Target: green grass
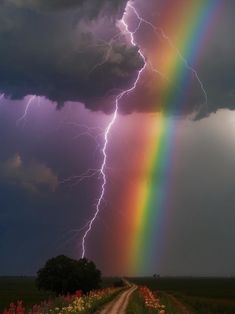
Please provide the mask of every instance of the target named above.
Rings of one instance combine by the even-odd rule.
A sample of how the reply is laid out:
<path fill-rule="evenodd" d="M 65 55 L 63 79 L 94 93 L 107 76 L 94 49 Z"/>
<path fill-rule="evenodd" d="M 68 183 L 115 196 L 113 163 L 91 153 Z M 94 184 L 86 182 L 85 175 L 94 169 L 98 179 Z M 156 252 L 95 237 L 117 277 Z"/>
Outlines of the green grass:
<path fill-rule="evenodd" d="M 153 309 L 148 309 L 146 308 L 142 299 L 139 295 L 138 291 L 135 291 L 132 295 L 131 297 L 126 311 L 125 314 L 143 314 L 158 313 L 158 311 Z M 161 304 L 166 306 L 166 313 L 171 314 L 181 314 L 181 312 L 177 310 L 177 309 L 173 303 L 164 295 L 158 292 L 157 297 L 160 298 Z"/>
<path fill-rule="evenodd" d="M 214 299 L 195 297 L 190 297 L 182 295 L 183 296 L 179 296 L 179 300 L 180 298 L 184 303 L 189 305 L 190 307 L 194 309 L 196 313 L 205 314 L 234 314 L 235 312 L 235 301 L 223 299 Z"/>
<path fill-rule="evenodd" d="M 0 277 L 0 313 L 7 307 L 8 307 L 11 302 L 15 302 L 18 300 L 23 300 L 24 304 L 30 307 L 35 304 L 39 303 L 44 300 L 50 298 L 48 297 L 53 297 L 53 294 L 48 293 L 38 290 L 35 284 L 35 279 L 31 277 L 30 278 L 18 277 Z"/>
<path fill-rule="evenodd" d="M 203 314 L 235 314 L 235 278 L 156 278 L 158 279 L 150 278 L 134 278 L 132 281 L 138 284 L 147 286 L 152 290 L 157 292 L 161 299 L 161 303 L 166 305 L 167 309 L 167 312 L 174 314 L 175 313 L 177 314 L 177 308 L 169 298 L 164 293 L 172 294 L 182 303 L 192 309 L 194 313 Z"/>
<path fill-rule="evenodd" d="M 181 314 L 181 312 L 172 301 L 168 296 L 163 293 L 159 292 L 158 292 L 157 296 L 158 296 L 159 299 L 160 297 L 161 304 L 165 305 L 166 309 L 166 313 L 175 314 Z"/>
<path fill-rule="evenodd" d="M 96 303 L 93 307 L 85 312 L 83 313 L 86 314 L 98 313 L 98 309 L 100 311 L 106 304 L 112 301 L 119 295 L 123 292 L 125 288 L 120 288 L 120 289 L 109 296 L 108 296 L 105 298 L 104 298 Z"/>
<path fill-rule="evenodd" d="M 147 314 L 148 312 L 145 306 L 143 301 L 140 297 L 137 291 L 136 291 L 131 295 L 130 300 L 128 306 L 126 310 L 126 314 Z"/>
<path fill-rule="evenodd" d="M 209 298 L 222 299 L 228 299 L 235 300 L 235 278 L 160 278 L 156 279 L 152 278 L 136 278 L 131 280 L 132 281 L 138 284 L 146 285 L 152 290 L 159 290 L 167 292 L 174 292 L 184 294 L 189 296 L 193 296 Z"/>

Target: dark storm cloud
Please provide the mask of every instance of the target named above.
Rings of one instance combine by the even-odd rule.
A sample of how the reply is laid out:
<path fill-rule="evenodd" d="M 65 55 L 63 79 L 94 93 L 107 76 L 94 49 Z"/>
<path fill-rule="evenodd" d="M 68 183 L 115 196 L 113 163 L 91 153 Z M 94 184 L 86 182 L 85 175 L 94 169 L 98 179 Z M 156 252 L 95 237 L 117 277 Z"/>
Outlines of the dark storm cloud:
<path fill-rule="evenodd" d="M 235 27 L 235 21 L 233 15 L 235 8 L 235 2 L 232 0 L 227 0 L 223 2 L 216 18 L 211 23 L 211 28 L 204 41 L 197 47 L 198 51 L 191 65 L 196 71 L 208 95 L 208 106 L 205 105 L 205 99 L 204 94 L 198 81 L 191 71 L 185 67 L 184 61 L 179 57 L 177 57 L 177 52 L 175 49 L 175 55 L 184 70 L 187 76 L 182 85 L 180 79 L 173 81 L 169 78 L 162 75 L 152 71 L 150 67 L 144 75 L 141 83 L 135 93 L 130 94 L 121 105 L 121 109 L 123 113 L 138 112 L 151 112 L 160 111 L 166 103 L 165 96 L 160 88 L 161 84 L 170 86 L 169 90 L 174 92 L 173 103 L 168 103 L 170 108 L 163 108 L 171 114 L 188 114 L 197 111 L 201 117 L 223 108 L 235 109 L 235 65 L 234 61 L 235 41 L 232 31 Z M 145 53 L 153 63 L 157 64 L 159 60 L 153 59 L 152 43 L 155 42 L 155 50 L 157 56 L 157 44 L 162 42 L 161 36 L 157 36 L 150 27 L 146 25 L 141 28 L 140 32 L 136 34 L 138 44 L 145 49 Z M 136 0 L 136 5 L 142 16 L 151 22 L 156 25 L 156 21 L 164 14 L 164 0 L 149 0 L 148 5 L 144 5 L 141 0 Z M 181 104 L 183 103 L 183 109 L 176 105 L 177 99 L 181 99 Z M 165 28 L 164 25 L 159 24 L 158 26 Z M 165 10 L 170 9 L 166 5 Z M 155 70 L 159 70 L 157 66 Z M 189 1 L 194 3 L 194 0 Z"/>
<path fill-rule="evenodd" d="M 60 10 L 64 10 L 79 9 L 80 16 L 84 19 L 91 19 L 96 18 L 103 15 L 111 17 L 121 17 L 124 9 L 126 5 L 127 0 L 92 0 L 49 0 L 51 1 L 43 0 L 6 0 L 4 1 L 19 7 L 17 8 L 22 8 L 41 11 L 47 12 L 46 11 L 51 12 Z"/>
<path fill-rule="evenodd" d="M 135 78 L 139 69 L 143 66 L 143 62 L 138 53 L 138 49 L 131 46 L 124 37 L 117 36 L 121 32 L 117 25 L 117 21 L 123 14 L 127 0 L 66 0 L 5 0 L 0 3 L 0 92 L 13 99 L 20 99 L 28 95 L 44 96 L 61 106 L 67 101 L 83 102 L 87 108 L 96 111 L 112 112 L 115 97 L 120 90 L 128 88 Z M 232 13 L 235 5 L 233 1 L 227 0 L 222 13 L 214 27 L 213 34 L 204 45 L 205 52 L 199 64 L 195 66 L 207 92 L 209 101 L 208 107 L 204 106 L 205 99 L 199 84 L 193 75 L 188 71 L 189 87 L 183 110 L 174 104 L 167 110 L 171 113 L 175 114 L 190 113 L 198 110 L 202 116 L 221 108 L 235 109 L 235 71 L 233 59 L 235 48 L 235 42 L 232 37 L 231 32 L 235 25 Z M 124 99 L 120 107 L 121 113 L 161 111 L 163 104 L 162 100 L 162 91 L 158 88 L 163 78 L 148 70 L 144 75 L 136 91 Z M 137 42 L 145 51 L 147 58 L 153 42 L 159 40 L 149 27 L 142 27 L 136 35 Z M 157 16 L 154 12 L 162 9 L 163 0 L 156 1 L 150 0 L 147 4 L 143 5 L 142 1 L 136 1 L 136 6 L 144 16 L 156 22 Z M 175 81 L 174 99 L 180 98 L 187 88 Z M 134 15 L 130 20 L 130 27 L 135 28 L 137 22 Z"/>
<path fill-rule="evenodd" d="M 0 43 L 1 47 L 0 58 L 0 91 L 14 99 L 20 99 L 27 95 L 35 95 L 44 96 L 60 105 L 67 101 L 79 101 L 85 103 L 88 108 L 99 110 L 99 103 L 97 99 L 112 94 L 114 89 L 118 90 L 127 85 L 142 65 L 137 49 L 127 45 L 125 40 L 116 35 L 120 32 L 116 25 L 116 19 L 122 14 L 125 1 L 78 1 L 76 5 L 75 1 L 21 1 L 10 0 L 0 3 Z M 108 57 L 107 62 L 102 66 L 102 62 Z M 115 36 L 116 40 L 110 40 Z"/>

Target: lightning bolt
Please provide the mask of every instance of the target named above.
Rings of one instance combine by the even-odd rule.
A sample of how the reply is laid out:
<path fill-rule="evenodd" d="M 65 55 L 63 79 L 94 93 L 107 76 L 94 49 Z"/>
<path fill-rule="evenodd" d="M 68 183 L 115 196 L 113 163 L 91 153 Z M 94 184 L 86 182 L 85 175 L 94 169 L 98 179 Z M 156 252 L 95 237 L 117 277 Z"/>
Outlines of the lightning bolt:
<path fill-rule="evenodd" d="M 96 142 L 98 149 L 100 146 L 98 139 L 104 134 L 104 130 L 102 128 L 96 127 L 91 127 L 84 124 L 72 123 L 68 123 L 68 124 L 77 128 L 81 130 L 81 132 L 80 132 L 76 135 L 74 137 L 75 140 L 79 139 L 81 137 L 86 136 L 90 138 Z M 97 133 L 98 130 L 98 135 Z"/>
<path fill-rule="evenodd" d="M 26 118 L 29 110 L 32 103 L 36 98 L 35 94 L 34 96 L 30 96 L 30 97 L 26 105 L 26 106 L 25 110 L 23 114 L 17 121 L 17 125 Z"/>
<path fill-rule="evenodd" d="M 92 139 L 96 144 L 96 147 L 95 154 L 98 149 L 100 151 L 101 149 L 99 141 L 100 137 L 104 135 L 104 129 L 103 129 L 99 127 L 91 127 L 87 125 L 73 122 L 68 122 L 67 125 L 77 128 L 79 130 L 77 134 L 72 139 L 77 140 L 82 137 L 87 137 Z M 77 185 L 86 180 L 88 180 L 92 178 L 97 177 L 99 178 L 100 174 L 100 169 L 97 169 L 91 168 L 79 174 L 71 176 L 60 181 L 60 184 L 63 185 L 70 184 L 72 187 Z M 85 227 L 81 228 L 85 230 Z"/>
<path fill-rule="evenodd" d="M 102 150 L 103 160 L 101 167 L 99 171 L 103 181 L 101 188 L 101 192 L 97 203 L 95 212 L 93 216 L 89 222 L 84 234 L 82 238 L 82 258 L 84 258 L 86 253 L 86 240 L 89 234 L 92 230 L 92 228 L 100 212 L 101 206 L 104 198 L 107 181 L 106 173 L 107 155 L 107 149 L 109 141 L 109 136 L 115 123 L 117 119 L 119 108 L 119 104 L 123 97 L 135 90 L 143 72 L 147 66 L 147 62 L 143 53 L 139 48 L 138 52 L 144 63 L 144 65 L 139 71 L 136 79 L 132 86 L 128 89 L 123 91 L 116 97 L 115 104 L 115 109 L 112 118 L 107 127 L 105 131 L 104 140 L 104 145 Z M 130 4 L 128 1 L 123 17 L 119 22 L 124 26 L 125 32 L 129 35 L 132 46 L 137 47 L 134 37 L 134 35 L 138 28 L 133 32 L 130 31 L 128 25 L 126 21 L 127 9 Z M 141 24 L 140 22 L 139 28 Z"/>
<path fill-rule="evenodd" d="M 194 76 L 198 82 L 205 99 L 205 105 L 208 105 L 208 96 L 205 88 L 203 83 L 200 78 L 199 75 L 195 69 L 191 66 L 183 55 L 173 42 L 171 39 L 164 31 L 161 27 L 157 27 L 147 20 L 140 16 L 140 15 L 134 6 L 129 2 L 128 2 L 126 7 L 130 8 L 137 18 L 139 22 L 139 26 L 138 29 L 143 24 L 145 24 L 151 28 L 158 36 L 160 35 L 163 39 L 167 41 L 170 47 L 173 49 L 184 64 L 187 69 L 192 72 Z M 156 72 L 161 75 L 156 69 L 153 69 L 152 64 L 150 64 L 152 69 L 152 71 Z"/>
<path fill-rule="evenodd" d="M 102 61 L 98 63 L 90 70 L 89 75 L 100 67 L 101 67 L 108 62 L 111 56 L 113 49 L 113 44 L 116 38 L 120 37 L 120 34 L 118 34 L 114 36 L 109 42 L 104 42 L 106 41 L 102 40 L 104 44 L 103 43 L 103 47 L 108 47 L 107 51 Z"/>
<path fill-rule="evenodd" d="M 60 180 L 60 184 L 72 183 L 72 186 L 77 185 L 83 181 L 87 179 L 94 178 L 92 177 L 99 176 L 100 174 L 100 169 L 89 169 L 79 175 L 75 175 L 65 179 L 61 181 Z M 73 183 L 74 182 L 76 183 Z M 84 230 L 84 227 L 83 228 Z"/>
<path fill-rule="evenodd" d="M 144 54 L 140 48 L 138 52 L 144 63 L 144 65 L 138 73 L 137 77 L 132 87 L 128 89 L 123 91 L 116 97 L 115 104 L 115 109 L 112 118 L 107 127 L 105 131 L 104 141 L 104 145 L 102 150 L 103 160 L 101 167 L 98 171 L 102 178 L 103 182 L 101 188 L 101 192 L 96 205 L 96 209 L 94 215 L 88 223 L 84 234 L 82 238 L 82 258 L 84 258 L 86 253 L 86 240 L 89 234 L 92 230 L 94 224 L 100 212 L 102 203 L 104 199 L 106 185 L 107 183 L 106 170 L 107 158 L 107 149 L 109 142 L 109 136 L 115 123 L 117 119 L 119 108 L 119 104 L 122 99 L 128 94 L 134 91 L 138 84 L 142 74 L 148 64 L 151 70 L 156 73 L 163 77 L 164 79 L 169 80 L 165 75 L 158 70 L 153 67 L 151 61 L 147 62 L 147 60 Z M 191 71 L 198 82 L 205 99 L 205 103 L 207 106 L 208 100 L 207 93 L 203 83 L 200 78 L 197 72 L 188 62 L 184 57 L 180 51 L 174 44 L 170 37 L 166 34 L 162 28 L 154 26 L 152 23 L 141 17 L 136 9 L 133 5 L 131 1 L 128 1 L 126 6 L 125 11 L 120 23 L 124 28 L 123 36 L 125 33 L 130 37 L 130 41 L 133 47 L 137 47 L 137 44 L 135 40 L 135 35 L 143 24 L 145 24 L 153 30 L 157 36 L 159 36 L 168 42 L 169 46 L 173 49 L 189 71 Z M 126 20 L 127 15 L 127 11 L 131 11 L 135 15 L 138 20 L 138 24 L 135 30 L 131 31 Z M 109 58 L 112 51 L 112 39 L 109 45 L 109 49 L 103 61 L 96 65 L 92 70 L 93 71 L 107 62 Z M 89 173 L 89 176 L 93 176 L 93 173 Z M 98 173 L 95 171 L 94 175 Z"/>
<path fill-rule="evenodd" d="M 101 67 L 107 63 L 110 59 L 113 51 L 113 45 L 117 39 L 119 39 L 123 36 L 130 33 L 129 29 L 126 29 L 126 27 L 124 28 L 128 31 L 122 32 L 122 31 L 117 34 L 113 37 L 112 37 L 110 41 L 107 42 L 103 40 L 99 40 L 104 43 L 102 44 L 104 45 L 98 45 L 101 47 L 108 47 L 107 51 L 102 60 L 98 63 L 90 70 L 89 75 L 100 67 Z M 140 27 L 137 27 L 136 31 L 135 31 L 131 33 L 134 35 L 135 33 L 138 29 Z"/>

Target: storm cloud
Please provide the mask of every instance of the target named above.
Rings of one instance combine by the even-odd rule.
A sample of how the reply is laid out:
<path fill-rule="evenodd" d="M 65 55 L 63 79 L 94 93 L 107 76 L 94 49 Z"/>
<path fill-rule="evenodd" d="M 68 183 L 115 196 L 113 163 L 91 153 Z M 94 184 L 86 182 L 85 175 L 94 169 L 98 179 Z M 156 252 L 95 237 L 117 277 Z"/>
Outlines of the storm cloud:
<path fill-rule="evenodd" d="M 114 98 L 122 90 L 130 87 L 135 79 L 138 71 L 143 65 L 143 61 L 138 52 L 138 47 L 133 47 L 128 39 L 121 34 L 117 23 L 124 13 L 127 0 L 78 0 L 3 0 L 0 5 L 0 92 L 10 99 L 21 99 L 28 95 L 44 96 L 61 107 L 68 101 L 83 103 L 85 107 L 93 111 L 113 112 L 114 104 Z M 234 1 L 228 0 L 211 36 L 204 44 L 205 55 L 195 67 L 208 95 L 208 106 L 205 106 L 205 98 L 198 82 L 189 70 L 187 74 L 190 88 L 187 92 L 183 112 L 189 114 L 196 111 L 200 111 L 200 118 L 221 108 L 235 109 L 235 71 L 233 59 L 235 44 L 230 31 L 235 27 L 232 13 L 234 8 Z M 141 82 L 135 92 L 128 95 L 122 102 L 120 106 L 120 112 L 127 114 L 134 112 L 155 112 L 163 109 L 161 85 L 164 78 L 151 71 L 150 66 L 143 76 Z M 136 34 L 136 40 L 138 44 L 144 51 L 148 60 L 152 61 L 151 43 L 161 41 L 151 29 L 145 25 Z M 163 1 L 159 0 L 157 5 L 155 1 L 151 0 L 145 6 L 142 16 L 154 16 L 153 23 L 157 17 L 154 11 L 159 9 Z M 180 98 L 183 86 L 174 81 L 175 99 Z M 136 15 L 129 18 L 130 28 L 135 30 L 136 24 Z M 136 0 L 135 5 L 142 12 L 143 4 Z M 174 114 L 182 114 L 182 110 L 173 110 L 168 111 Z"/>
<path fill-rule="evenodd" d="M 116 17 L 119 16 L 120 18 L 122 14 L 128 0 L 115 0 L 111 1 L 107 0 L 78 0 L 80 1 L 74 0 L 53 0 L 49 1 L 45 0 L 5 0 L 5 3 L 9 3 L 14 5 L 20 8 L 25 8 L 42 11 L 50 11 L 63 10 L 78 9 L 82 14 L 83 18 L 88 18 L 90 19 L 95 18 L 100 15 L 108 15 Z"/>
<path fill-rule="evenodd" d="M 0 42 L 1 46 L 0 59 L 0 91 L 12 99 L 20 99 L 28 95 L 44 96 L 60 105 L 67 101 L 77 101 L 85 103 L 88 108 L 99 110 L 99 104 L 97 100 L 105 96 L 113 94 L 131 82 L 133 77 L 143 64 L 137 49 L 132 47 L 124 38 L 119 36 L 120 31 L 116 25 L 116 19 L 122 15 L 125 1 L 112 1 L 112 6 L 109 1 L 79 1 L 77 5 L 74 1 L 21 1 L 7 0 L 0 5 Z"/>
<path fill-rule="evenodd" d="M 122 103 L 120 110 L 125 113 L 140 112 L 157 112 L 163 110 L 175 115 L 182 114 L 186 115 L 197 112 L 199 118 L 203 117 L 220 109 L 235 110 L 235 65 L 234 61 L 235 41 L 231 31 L 235 28 L 235 21 L 233 17 L 233 13 L 235 9 L 235 3 L 231 0 L 225 0 L 216 14 L 212 21 L 208 21 L 210 28 L 203 41 L 198 44 L 193 50 L 194 58 L 189 61 L 190 55 L 186 57 L 179 47 L 173 48 L 175 41 L 170 35 L 171 44 L 167 44 L 167 40 L 161 34 L 161 32 L 157 33 L 148 25 L 143 25 L 138 33 L 136 33 L 136 40 L 139 46 L 143 49 L 148 61 L 150 60 L 154 66 L 149 66 L 145 72 L 142 79 L 135 92 L 127 96 Z M 143 4 L 141 0 L 136 0 L 135 4 L 142 16 L 155 25 L 163 29 L 165 34 L 169 36 L 168 30 L 161 18 L 168 11 L 171 1 L 157 0 L 149 0 L 147 5 Z M 173 74 L 173 79 L 165 73 L 161 71 L 164 60 L 168 58 L 167 52 L 161 56 L 162 46 L 166 45 L 180 66 L 180 71 L 185 70 L 185 76 L 183 84 L 180 78 L 175 79 Z M 168 104 L 168 108 L 163 108 L 166 104 L 164 97 L 164 87 L 168 93 L 174 92 L 173 102 Z M 184 56 L 192 69 L 197 72 L 198 78 L 194 75 L 193 71 L 185 64 Z M 206 91 L 208 104 L 206 105 L 205 95 L 201 87 L 201 83 Z M 187 44 L 187 49 L 192 49 L 190 41 Z M 133 23 L 135 26 L 136 20 L 135 15 L 133 18 Z M 179 107 L 183 102 L 183 110 Z M 177 105 L 177 99 L 181 102 Z M 192 3 L 197 1 L 190 0 Z M 190 25 L 184 26 L 190 28 Z M 179 55 L 179 50 L 182 55 Z M 163 84 L 163 91 L 161 87 Z"/>

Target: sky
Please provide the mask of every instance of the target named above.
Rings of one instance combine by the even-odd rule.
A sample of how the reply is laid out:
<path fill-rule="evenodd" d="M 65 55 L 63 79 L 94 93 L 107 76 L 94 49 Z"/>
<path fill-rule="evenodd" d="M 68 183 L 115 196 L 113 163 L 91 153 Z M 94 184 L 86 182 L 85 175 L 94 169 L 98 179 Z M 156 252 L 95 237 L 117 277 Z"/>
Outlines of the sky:
<path fill-rule="evenodd" d="M 134 11 L 127 7 L 127 0 L 88 0 L 84 1 L 66 0 L 49 1 L 39 0 L 3 0 L 0 5 L 0 139 L 0 275 L 34 275 L 47 259 L 60 254 L 80 259 L 82 251 L 82 237 L 89 221 L 93 217 L 101 190 L 102 178 L 98 171 L 102 165 L 105 130 L 112 119 L 117 95 L 131 87 L 144 63 L 138 49 L 144 53 L 147 65 L 135 90 L 120 100 L 119 112 L 108 138 L 105 193 L 97 219 L 86 240 L 86 256 L 94 261 L 105 275 L 150 275 L 157 273 L 162 275 L 209 276 L 234 276 L 235 253 L 233 249 L 235 234 L 234 226 L 235 138 L 235 66 L 233 61 L 235 49 L 233 12 L 235 4 L 233 0 L 218 1 L 218 7 L 211 6 L 205 23 L 199 44 L 191 31 L 193 13 L 197 7 L 199 17 L 204 11 L 206 2 L 195 0 L 137 0 L 132 3 L 142 17 L 154 26 L 143 23 L 139 28 L 139 21 Z M 138 242 L 135 221 L 137 215 L 140 191 L 146 186 L 157 195 L 164 195 L 161 205 L 151 204 L 154 223 L 149 224 L 150 236 Z M 153 145 L 161 132 L 168 134 L 165 138 L 166 147 L 156 168 L 150 160 Z M 130 36 L 124 33 L 120 22 L 126 8 L 128 28 L 134 32 L 136 46 L 132 45 Z M 181 83 L 181 76 L 176 76 L 170 61 L 175 59 L 176 69 L 182 69 L 187 84 Z M 190 46 L 193 53 L 181 41 L 187 31 L 192 42 Z M 171 41 L 155 31 L 162 29 Z M 169 106 L 166 94 L 174 95 Z M 190 70 L 189 65 L 195 69 L 199 79 Z M 140 248 L 134 257 L 130 258 L 136 247 Z M 177 100 L 184 98 L 182 107 Z"/>

